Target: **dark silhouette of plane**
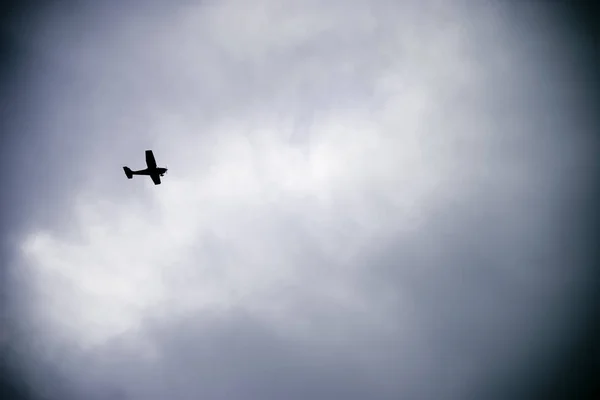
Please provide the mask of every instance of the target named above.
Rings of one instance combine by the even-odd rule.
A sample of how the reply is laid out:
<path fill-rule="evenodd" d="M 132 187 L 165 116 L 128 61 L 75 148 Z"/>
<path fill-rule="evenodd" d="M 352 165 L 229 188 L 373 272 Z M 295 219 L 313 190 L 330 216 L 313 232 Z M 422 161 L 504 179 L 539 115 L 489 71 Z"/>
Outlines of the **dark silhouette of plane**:
<path fill-rule="evenodd" d="M 161 179 L 159 178 L 167 172 L 167 168 L 162 168 L 157 166 L 152 150 L 146 150 L 145 153 L 147 168 L 142 170 L 133 171 L 125 165 L 123 168 L 125 173 L 128 179 L 132 179 L 134 175 L 146 175 L 150 176 L 155 185 L 161 184 Z"/>

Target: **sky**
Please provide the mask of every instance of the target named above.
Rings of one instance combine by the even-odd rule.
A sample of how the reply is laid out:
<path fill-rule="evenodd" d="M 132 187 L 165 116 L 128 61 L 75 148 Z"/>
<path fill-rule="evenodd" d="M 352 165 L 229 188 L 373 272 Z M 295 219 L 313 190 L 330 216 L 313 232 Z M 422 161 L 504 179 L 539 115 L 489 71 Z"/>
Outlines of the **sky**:
<path fill-rule="evenodd" d="M 589 329 L 596 302 L 589 229 L 598 145 L 591 87 L 598 84 L 586 58 L 593 42 L 560 18 L 560 10 L 543 3 L 502 4 L 498 2 L 353 0 L 324 2 L 308 0 L 218 0 L 158 2 L 84 2 L 47 6 L 13 19 L 3 28 L 18 49 L 18 69 L 5 67 L 2 90 L 6 98 L 2 157 L 11 170 L 7 177 L 2 242 L 6 255 L 2 345 L 11 349 L 9 363 L 36 396 L 51 399 L 399 399 L 524 399 L 553 377 Z M 152 149 L 159 165 L 169 169 L 158 187 L 147 177 L 126 178 L 121 167 L 144 168 L 144 150 Z"/>

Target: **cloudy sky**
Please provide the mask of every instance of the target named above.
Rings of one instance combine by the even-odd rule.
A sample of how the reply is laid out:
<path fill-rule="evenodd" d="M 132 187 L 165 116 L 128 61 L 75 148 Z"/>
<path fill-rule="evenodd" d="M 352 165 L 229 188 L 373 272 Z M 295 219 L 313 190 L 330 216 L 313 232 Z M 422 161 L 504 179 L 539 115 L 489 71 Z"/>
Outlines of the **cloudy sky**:
<path fill-rule="evenodd" d="M 531 395 L 533 383 L 550 379 L 589 326 L 593 290 L 586 225 L 597 151 L 586 37 L 561 22 L 558 11 L 540 3 L 508 7 L 497 2 L 350 0 L 218 0 L 166 2 L 81 3 L 40 9 L 5 26 L 18 49 L 19 63 L 1 88 L 11 96 L 2 158 L 9 167 L 2 244 L 10 253 L 5 267 L 8 322 L 1 335 L 11 349 L 10 363 L 37 393 L 60 399 L 505 399 Z M 159 187 L 145 176 L 127 180 L 121 166 L 143 169 L 145 149 L 153 149 L 159 165 L 170 168 Z"/>

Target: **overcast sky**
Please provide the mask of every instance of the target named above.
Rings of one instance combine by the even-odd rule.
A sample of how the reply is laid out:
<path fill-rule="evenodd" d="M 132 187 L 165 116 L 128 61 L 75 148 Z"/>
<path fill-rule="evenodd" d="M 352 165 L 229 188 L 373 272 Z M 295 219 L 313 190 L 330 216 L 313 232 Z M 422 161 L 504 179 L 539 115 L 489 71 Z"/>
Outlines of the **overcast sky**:
<path fill-rule="evenodd" d="M 23 63 L 6 90 L 13 94 L 10 149 L 4 153 L 15 171 L 3 244 L 15 251 L 8 266 L 10 310 L 18 319 L 17 360 L 31 386 L 56 398 L 145 400 L 156 399 L 506 399 L 526 395 L 531 379 L 546 379 L 577 338 L 588 317 L 591 273 L 586 267 L 584 212 L 597 159 L 588 86 L 591 78 L 584 57 L 586 43 L 558 19 L 558 12 L 540 4 L 509 8 L 496 2 L 408 1 L 221 0 L 201 2 L 129 2 L 111 7 L 104 3 L 43 9 L 7 27 L 17 37 Z M 127 180 L 121 166 L 142 169 L 145 149 L 152 149 L 159 165 L 170 168 L 159 187 L 145 176 Z"/>

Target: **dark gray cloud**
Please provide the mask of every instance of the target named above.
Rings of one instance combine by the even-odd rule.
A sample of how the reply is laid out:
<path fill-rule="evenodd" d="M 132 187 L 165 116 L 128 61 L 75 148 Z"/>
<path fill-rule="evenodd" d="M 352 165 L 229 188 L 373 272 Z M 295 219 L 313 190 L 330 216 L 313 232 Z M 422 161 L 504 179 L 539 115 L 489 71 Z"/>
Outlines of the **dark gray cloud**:
<path fill-rule="evenodd" d="M 592 110 L 584 83 L 590 78 L 581 49 L 568 46 L 572 38 L 551 9 L 538 6 L 515 17 L 515 9 L 484 3 L 474 8 L 458 2 L 398 3 L 385 1 L 249 3 L 232 1 L 111 8 L 99 5 L 39 12 L 34 34 L 20 39 L 28 50 L 26 110 L 13 119 L 29 125 L 14 154 L 32 152 L 38 161 L 18 160 L 21 176 L 33 174 L 33 183 L 22 183 L 22 207 L 34 210 L 8 237 L 20 251 L 10 267 L 13 309 L 22 312 L 18 357 L 32 385 L 58 398 L 188 399 L 365 398 L 513 398 L 527 394 L 525 376 L 547 379 L 545 366 L 559 362 L 580 336 L 588 316 L 592 276 L 584 243 L 587 204 L 597 164 Z M 145 148 L 153 148 L 160 163 L 170 166 L 162 186 L 123 177 L 121 165 L 142 166 Z"/>

